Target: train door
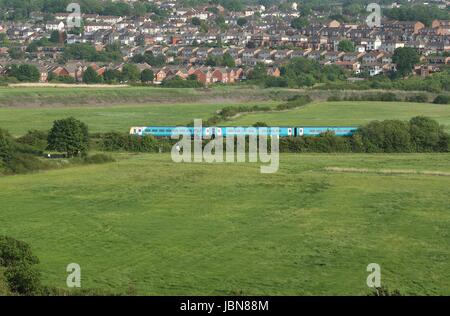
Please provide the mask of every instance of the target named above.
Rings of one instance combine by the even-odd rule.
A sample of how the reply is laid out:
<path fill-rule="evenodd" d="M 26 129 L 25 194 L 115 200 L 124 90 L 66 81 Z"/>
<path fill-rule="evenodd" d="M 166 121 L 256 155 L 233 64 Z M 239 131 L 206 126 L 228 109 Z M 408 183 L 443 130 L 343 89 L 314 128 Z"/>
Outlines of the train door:
<path fill-rule="evenodd" d="M 221 137 L 222 135 L 222 128 L 214 127 L 212 127 L 211 130 L 211 138 L 214 139 L 217 137 Z"/>

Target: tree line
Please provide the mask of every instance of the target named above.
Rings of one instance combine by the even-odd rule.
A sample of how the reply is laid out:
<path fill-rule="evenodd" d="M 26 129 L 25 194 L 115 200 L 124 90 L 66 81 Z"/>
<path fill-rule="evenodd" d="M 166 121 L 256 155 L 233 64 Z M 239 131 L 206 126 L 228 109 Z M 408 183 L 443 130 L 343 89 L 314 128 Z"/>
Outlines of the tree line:
<path fill-rule="evenodd" d="M 154 3 L 149 2 L 139 1 L 132 3 L 127 3 L 118 1 L 104 0 L 78 0 L 82 13 L 93 14 L 117 16 L 139 16 L 147 14 L 153 14 L 155 18 L 165 16 L 167 13 Z M 50 14 L 65 12 L 68 5 L 74 1 L 70 0 L 0 0 L 0 7 L 2 14 L 2 19 L 18 21 L 27 19 L 32 12 L 42 12 L 46 14 L 46 19 L 51 20 Z"/>

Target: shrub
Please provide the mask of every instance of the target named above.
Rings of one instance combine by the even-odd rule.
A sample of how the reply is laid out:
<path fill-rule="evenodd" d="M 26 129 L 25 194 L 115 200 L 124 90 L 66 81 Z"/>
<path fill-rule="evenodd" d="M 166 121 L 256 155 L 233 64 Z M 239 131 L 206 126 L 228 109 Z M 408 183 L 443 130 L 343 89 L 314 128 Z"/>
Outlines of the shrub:
<path fill-rule="evenodd" d="M 404 122 L 396 120 L 388 120 L 381 122 L 377 121 L 371 122 L 365 126 L 361 127 L 354 136 L 356 143 L 360 142 L 362 143 L 363 151 L 368 152 L 386 152 L 390 153 L 397 152 L 411 152 L 412 149 L 411 138 L 408 124 Z"/>
<path fill-rule="evenodd" d="M 434 99 L 433 103 L 438 104 L 449 104 L 450 102 L 450 96 L 446 95 L 439 95 Z"/>
<path fill-rule="evenodd" d="M 35 156 L 31 154 L 15 153 L 12 160 L 5 166 L 12 172 L 18 174 L 41 170 L 50 168 L 50 165 L 42 161 Z"/>
<path fill-rule="evenodd" d="M 23 295 L 36 295 L 40 293 L 41 287 L 40 274 L 38 270 L 35 266 L 29 264 L 25 264 L 21 263 L 21 264 L 10 266 L 6 269 L 5 273 L 5 277 L 7 281 L 9 287 L 11 291 Z"/>
<path fill-rule="evenodd" d="M 175 88 L 200 88 L 204 86 L 203 84 L 195 79 L 192 79 L 184 80 L 177 76 L 173 77 L 175 78 L 164 80 L 161 85 L 162 87 Z"/>
<path fill-rule="evenodd" d="M 409 123 L 410 129 L 411 138 L 413 143 L 415 147 L 415 152 L 430 152 L 437 151 L 443 145 L 439 143 L 441 143 L 442 139 L 446 135 L 443 131 L 442 127 L 436 121 L 426 117 L 418 116 L 411 119 Z"/>
<path fill-rule="evenodd" d="M 11 161 L 14 151 L 13 143 L 10 135 L 5 131 L 1 129 L 0 130 L 0 165 L 9 163 Z"/>
<path fill-rule="evenodd" d="M 327 132 L 319 136 L 312 136 L 294 137 L 284 138 L 280 139 L 280 152 L 292 152 L 296 153 L 301 152 L 328 152 L 326 153 L 335 152 L 351 152 L 351 143 L 349 137 L 341 137 L 335 136 L 335 134 L 331 132 Z"/>
<path fill-rule="evenodd" d="M 333 95 L 329 97 L 328 97 L 327 101 L 340 101 L 343 99 L 338 95 Z"/>
<path fill-rule="evenodd" d="M 88 127 L 82 122 L 72 117 L 70 118 L 54 121 L 53 126 L 48 135 L 48 149 L 66 153 L 69 158 L 80 154 L 84 154 L 89 148 L 89 140 Z"/>
<path fill-rule="evenodd" d="M 105 163 L 114 162 L 115 160 L 112 156 L 104 154 L 94 154 L 96 155 L 88 156 L 83 159 L 84 163 L 89 164 L 98 164 Z"/>
<path fill-rule="evenodd" d="M 18 143 L 28 145 L 32 147 L 41 152 L 45 150 L 47 146 L 47 143 L 48 133 L 46 132 L 35 130 L 30 130 L 25 135 L 21 137 L 16 140 Z"/>
<path fill-rule="evenodd" d="M 265 80 L 265 82 L 264 82 L 266 87 L 288 87 L 288 82 L 285 78 L 281 77 L 268 76 Z"/>
<path fill-rule="evenodd" d="M 263 122 L 255 122 L 257 123 L 253 124 L 253 127 L 268 127 L 267 123 Z"/>
<path fill-rule="evenodd" d="M 376 288 L 367 296 L 403 296 L 399 290 L 391 290 L 384 286 Z"/>
<path fill-rule="evenodd" d="M 129 135 L 116 132 L 110 132 L 103 134 L 101 137 L 101 148 L 104 150 L 110 151 L 114 151 L 125 150 L 127 146 L 127 140 L 128 136 Z"/>
<path fill-rule="evenodd" d="M 141 136 L 124 134 L 113 132 L 102 135 L 100 143 L 101 148 L 106 151 L 119 151 L 142 152 L 153 152 L 166 151 L 170 151 L 172 145 L 171 140 L 167 139 L 156 139 L 152 136 Z"/>
<path fill-rule="evenodd" d="M 40 262 L 37 257 L 33 255 L 30 246 L 26 243 L 7 236 L 0 236 L 0 266 L 8 267 L 14 265 L 21 263 L 26 264 L 36 264 Z"/>
<path fill-rule="evenodd" d="M 405 100 L 405 101 L 410 102 L 423 103 L 427 103 L 428 101 L 428 96 L 424 94 L 420 94 L 420 95 L 407 96 Z"/>
<path fill-rule="evenodd" d="M 298 95 L 289 99 L 288 102 L 281 104 L 280 104 L 275 108 L 278 110 L 285 110 L 300 107 L 305 105 L 311 102 L 312 100 L 310 96 L 306 95 Z"/>

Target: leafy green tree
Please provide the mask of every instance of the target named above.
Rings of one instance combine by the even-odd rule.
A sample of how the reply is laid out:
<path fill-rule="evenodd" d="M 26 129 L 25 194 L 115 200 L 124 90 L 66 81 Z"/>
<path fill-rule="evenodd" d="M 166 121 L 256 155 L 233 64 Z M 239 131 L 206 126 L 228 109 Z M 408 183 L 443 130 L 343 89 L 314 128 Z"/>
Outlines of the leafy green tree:
<path fill-rule="evenodd" d="M 25 54 L 20 48 L 16 47 L 11 47 L 8 49 L 8 53 L 11 59 L 18 60 L 23 59 L 25 56 Z"/>
<path fill-rule="evenodd" d="M 208 57 L 205 62 L 205 65 L 208 66 L 214 67 L 219 65 L 220 63 L 220 58 L 218 58 L 214 56 L 208 56 Z"/>
<path fill-rule="evenodd" d="M 250 73 L 249 75 L 249 79 L 255 80 L 259 80 L 264 79 L 267 77 L 267 67 L 264 63 L 258 62 Z"/>
<path fill-rule="evenodd" d="M 0 47 L 3 46 L 7 46 L 9 45 L 9 41 L 8 37 L 6 33 L 0 33 Z"/>
<path fill-rule="evenodd" d="M 438 95 L 433 101 L 433 103 L 438 104 L 450 104 L 450 96 L 446 95 Z"/>
<path fill-rule="evenodd" d="M 101 83 L 102 81 L 102 77 L 99 75 L 97 73 L 90 65 L 85 71 L 83 74 L 82 79 L 84 83 L 89 84 Z"/>
<path fill-rule="evenodd" d="M 215 22 L 217 26 L 218 25 L 220 27 L 224 26 L 226 23 L 224 16 L 220 15 L 216 18 Z"/>
<path fill-rule="evenodd" d="M 23 295 L 38 295 L 42 287 L 40 277 L 40 273 L 38 269 L 34 266 L 29 264 L 17 264 L 19 265 L 14 265 L 7 268 L 4 274 L 7 281 L 9 287 L 11 291 Z"/>
<path fill-rule="evenodd" d="M 307 18 L 303 17 L 299 17 L 292 19 L 291 23 L 291 27 L 295 28 L 296 29 L 300 29 L 305 28 L 309 26 L 309 22 Z"/>
<path fill-rule="evenodd" d="M 355 136 L 356 138 L 360 138 L 363 144 L 364 151 L 369 152 L 410 152 L 412 149 L 411 137 L 409 131 L 409 127 L 407 123 L 396 120 L 387 120 L 381 122 L 377 121 L 373 121 L 359 129 Z"/>
<path fill-rule="evenodd" d="M 32 254 L 31 247 L 26 243 L 7 236 L 0 236 L 0 266 L 7 267 L 19 264 L 38 264 L 39 260 L 36 256 Z"/>
<path fill-rule="evenodd" d="M 355 49 L 353 42 L 349 40 L 341 40 L 338 45 L 338 49 L 339 51 L 348 52 L 353 52 Z"/>
<path fill-rule="evenodd" d="M 203 33 L 207 33 L 209 29 L 207 24 L 204 22 L 202 22 L 199 28 L 199 31 Z"/>
<path fill-rule="evenodd" d="M 257 122 L 251 126 L 255 127 L 268 127 L 268 124 L 267 123 L 258 121 L 259 122 Z"/>
<path fill-rule="evenodd" d="M 32 42 L 27 46 L 26 51 L 26 52 L 31 53 L 37 52 L 38 50 L 38 43 L 34 41 Z"/>
<path fill-rule="evenodd" d="M 18 66 L 16 65 L 12 65 L 8 73 L 11 76 L 22 82 L 35 82 L 39 81 L 40 77 L 40 73 L 36 66 L 27 64 L 23 64 Z"/>
<path fill-rule="evenodd" d="M 66 45 L 64 51 L 63 55 L 65 59 L 66 60 L 81 60 L 94 61 L 96 60 L 97 52 L 94 46 L 89 44 L 83 43 L 74 43 L 76 44 L 72 44 Z"/>
<path fill-rule="evenodd" d="M 122 81 L 127 82 L 129 81 L 132 82 L 138 81 L 140 78 L 140 72 L 138 68 L 135 64 L 125 64 L 122 68 Z"/>
<path fill-rule="evenodd" d="M 412 72 L 414 65 L 418 64 L 420 60 L 418 54 L 416 50 L 410 47 L 404 47 L 400 48 L 397 48 L 394 53 L 392 60 L 396 65 L 397 72 L 398 76 L 403 77 L 407 76 Z"/>
<path fill-rule="evenodd" d="M 242 27 L 246 25 L 247 23 L 247 19 L 243 17 L 239 17 L 236 22 L 238 26 Z"/>
<path fill-rule="evenodd" d="M 243 1 L 239 0 L 219 0 L 219 4 L 220 4 L 226 9 L 229 11 L 240 12 L 238 11 L 243 11 L 244 7 L 244 5 Z"/>
<path fill-rule="evenodd" d="M 121 76 L 121 72 L 117 70 L 109 69 L 107 69 L 104 73 L 103 75 L 104 81 L 110 83 L 115 82 L 119 80 L 120 80 Z"/>
<path fill-rule="evenodd" d="M 200 26 L 201 24 L 201 20 L 197 17 L 193 17 L 191 20 L 191 24 L 195 26 Z"/>
<path fill-rule="evenodd" d="M 233 57 L 227 52 L 225 52 L 222 57 L 222 62 L 220 63 L 224 66 L 232 68 L 235 67 L 235 61 Z"/>
<path fill-rule="evenodd" d="M 54 121 L 53 126 L 49 133 L 47 141 L 48 141 L 48 149 L 57 151 L 67 153 L 68 157 L 78 156 L 80 154 L 85 154 L 89 148 L 89 137 L 87 125 L 80 121 L 72 117 L 70 118 Z"/>
<path fill-rule="evenodd" d="M 141 73 L 141 81 L 144 82 L 152 82 L 154 79 L 154 72 L 150 69 L 144 69 Z"/>
<path fill-rule="evenodd" d="M 164 55 L 160 55 L 154 56 L 154 55 L 151 51 L 147 51 L 143 54 L 138 54 L 133 56 L 131 60 L 134 63 L 146 63 L 152 66 L 156 67 L 160 67 L 164 65 L 166 61 L 166 60 Z"/>
<path fill-rule="evenodd" d="M 60 32 L 56 30 L 55 30 L 51 33 L 49 41 L 53 43 L 59 43 L 60 41 Z"/>
<path fill-rule="evenodd" d="M 438 122 L 434 120 L 427 117 L 422 116 L 418 116 L 411 119 L 409 123 L 410 129 L 411 138 L 417 152 L 430 152 L 435 151 L 438 146 L 440 138 L 443 133 L 442 129 Z"/>
<path fill-rule="evenodd" d="M 5 131 L 1 129 L 0 130 L 0 166 L 8 164 L 11 160 L 13 156 L 14 152 L 13 144 L 11 140 L 11 136 Z M 0 256 L 2 251 L 1 248 L 1 238 L 0 240 Z M 1 256 L 0 259 L 0 265 L 2 264 L 1 260 Z"/>

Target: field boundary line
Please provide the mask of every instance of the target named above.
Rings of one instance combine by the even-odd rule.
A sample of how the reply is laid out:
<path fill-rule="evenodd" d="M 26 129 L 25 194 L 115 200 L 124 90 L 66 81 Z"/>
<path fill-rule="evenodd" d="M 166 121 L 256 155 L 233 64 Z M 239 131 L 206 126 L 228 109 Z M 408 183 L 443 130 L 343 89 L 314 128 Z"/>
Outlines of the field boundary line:
<path fill-rule="evenodd" d="M 421 175 L 442 176 L 446 176 L 450 177 L 450 172 L 438 171 L 418 170 L 406 169 L 408 170 L 402 169 L 378 169 L 358 168 L 346 167 L 348 168 L 342 167 L 324 167 L 325 171 L 331 172 L 344 173 L 362 173 L 385 174 L 394 174 L 417 175 Z"/>

